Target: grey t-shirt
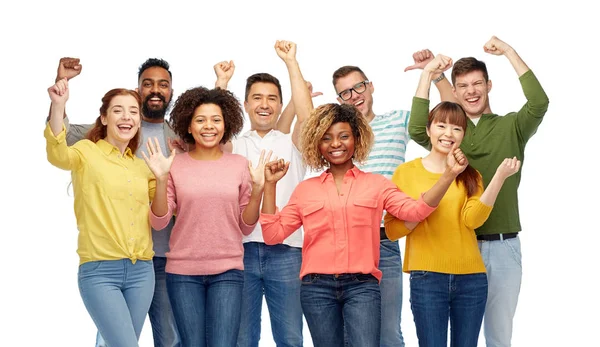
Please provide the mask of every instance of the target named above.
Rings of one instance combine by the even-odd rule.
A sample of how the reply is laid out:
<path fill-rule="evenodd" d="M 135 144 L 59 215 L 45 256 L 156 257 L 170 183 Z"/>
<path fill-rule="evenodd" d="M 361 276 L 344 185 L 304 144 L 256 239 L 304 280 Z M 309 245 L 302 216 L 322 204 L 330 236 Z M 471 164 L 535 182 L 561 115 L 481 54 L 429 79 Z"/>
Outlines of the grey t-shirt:
<path fill-rule="evenodd" d="M 164 126 L 164 122 L 158 123 L 152 123 L 142 120 L 141 129 L 142 140 L 141 144 L 136 152 L 136 156 L 142 158 L 142 151 L 147 152 L 146 145 L 149 137 L 157 137 L 163 153 L 167 158 L 170 155 L 167 142 L 165 144 Z M 165 257 L 165 253 L 169 251 L 169 240 L 174 223 L 174 216 L 165 228 L 159 231 L 152 229 L 153 248 L 156 257 Z"/>

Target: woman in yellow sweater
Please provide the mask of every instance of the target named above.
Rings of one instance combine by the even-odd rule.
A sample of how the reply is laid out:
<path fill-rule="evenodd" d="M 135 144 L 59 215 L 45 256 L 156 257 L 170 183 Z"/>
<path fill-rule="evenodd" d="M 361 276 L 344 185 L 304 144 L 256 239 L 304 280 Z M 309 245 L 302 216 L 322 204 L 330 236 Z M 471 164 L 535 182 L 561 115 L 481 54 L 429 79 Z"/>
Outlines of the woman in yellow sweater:
<path fill-rule="evenodd" d="M 487 281 L 486 270 L 479 251 L 474 229 L 482 225 L 488 217 L 498 194 L 506 178 L 517 172 L 521 166 L 517 157 L 504 159 L 484 192 L 481 175 L 470 166 L 461 173 L 447 191 L 436 210 L 421 223 L 412 223 L 399 220 L 390 215 L 385 216 L 386 233 L 391 241 L 407 236 L 403 271 L 410 274 L 410 300 L 420 347 L 447 347 L 448 321 L 451 327 L 451 346 L 476 347 L 487 298 Z M 427 133 L 431 140 L 432 148 L 428 155 L 400 165 L 391 179 L 402 191 L 415 198 L 428 189 L 438 180 L 445 168 L 447 159 L 454 157 L 454 151 L 461 145 L 467 125 L 467 118 L 460 105 L 450 102 L 442 102 L 429 113 Z"/>

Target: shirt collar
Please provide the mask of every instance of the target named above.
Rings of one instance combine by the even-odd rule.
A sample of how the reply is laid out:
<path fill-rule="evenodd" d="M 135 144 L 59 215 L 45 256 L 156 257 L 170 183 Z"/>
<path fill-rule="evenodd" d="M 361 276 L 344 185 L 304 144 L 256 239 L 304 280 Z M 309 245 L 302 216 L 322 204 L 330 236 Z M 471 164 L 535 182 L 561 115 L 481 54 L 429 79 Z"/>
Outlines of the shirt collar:
<path fill-rule="evenodd" d="M 355 178 L 359 177 L 357 176 L 362 172 L 355 164 L 354 167 L 346 172 L 345 176 L 350 176 L 354 178 Z M 322 183 L 326 180 L 327 176 L 331 175 L 331 174 L 328 168 L 319 176 L 321 183 Z"/>
<path fill-rule="evenodd" d="M 104 154 L 109 155 L 113 150 L 120 154 L 120 153 L 119 149 L 114 146 L 103 139 L 100 139 L 96 144 L 101 150 Z M 128 147 L 127 147 L 124 154 L 124 157 L 128 157 L 133 158 L 133 154 L 130 148 Z"/>
<path fill-rule="evenodd" d="M 256 130 L 250 130 L 248 131 L 241 136 L 243 137 L 250 137 L 263 138 L 258 135 L 258 134 Z M 264 137 L 265 138 L 269 136 L 275 135 L 276 130 L 275 129 L 271 129 Z"/>

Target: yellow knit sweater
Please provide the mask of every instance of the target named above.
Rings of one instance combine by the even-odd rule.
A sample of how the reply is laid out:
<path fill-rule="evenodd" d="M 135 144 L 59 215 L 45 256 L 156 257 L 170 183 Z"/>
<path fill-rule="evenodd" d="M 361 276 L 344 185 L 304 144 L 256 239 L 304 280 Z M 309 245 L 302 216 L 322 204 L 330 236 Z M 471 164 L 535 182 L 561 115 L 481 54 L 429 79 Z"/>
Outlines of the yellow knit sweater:
<path fill-rule="evenodd" d="M 406 244 L 403 271 L 408 272 L 415 270 L 428 271 L 450 274 L 466 274 L 487 272 L 479 251 L 474 229 L 483 225 L 493 208 L 482 203 L 479 199 L 483 191 L 482 182 L 480 178 L 477 193 L 468 198 L 466 188 L 461 184 L 453 183 L 444 196 L 435 211 L 412 231 L 405 227 L 404 222 L 386 214 L 385 219 L 386 234 L 390 240 L 396 240 L 406 235 Z M 392 178 L 393 182 L 404 192 L 415 199 L 434 185 L 441 175 L 426 171 L 420 158 L 400 165 L 396 170 Z"/>

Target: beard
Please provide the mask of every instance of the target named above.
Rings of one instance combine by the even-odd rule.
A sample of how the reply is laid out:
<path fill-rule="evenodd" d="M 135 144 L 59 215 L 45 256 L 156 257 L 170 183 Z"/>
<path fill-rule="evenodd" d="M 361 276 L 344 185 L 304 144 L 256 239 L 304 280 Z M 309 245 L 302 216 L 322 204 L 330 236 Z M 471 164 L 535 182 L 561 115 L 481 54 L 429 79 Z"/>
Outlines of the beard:
<path fill-rule="evenodd" d="M 143 116 L 149 119 L 164 119 L 167 110 L 170 104 L 171 99 L 167 102 L 164 96 L 158 93 L 150 93 L 145 99 L 142 106 L 142 112 Z M 159 109 L 153 109 L 148 106 L 150 99 L 155 97 L 159 98 L 163 103 L 163 107 Z"/>

